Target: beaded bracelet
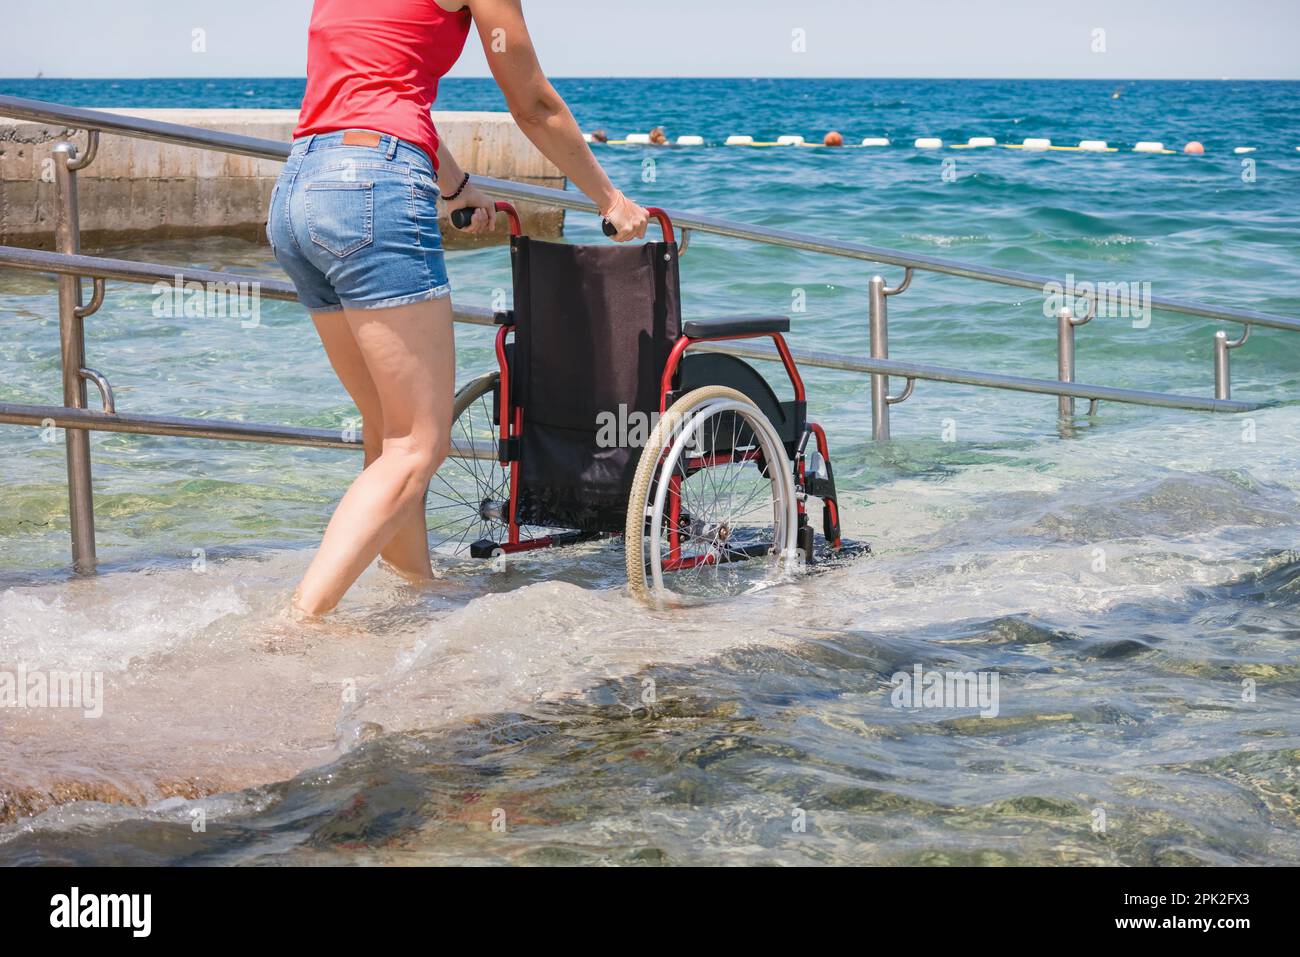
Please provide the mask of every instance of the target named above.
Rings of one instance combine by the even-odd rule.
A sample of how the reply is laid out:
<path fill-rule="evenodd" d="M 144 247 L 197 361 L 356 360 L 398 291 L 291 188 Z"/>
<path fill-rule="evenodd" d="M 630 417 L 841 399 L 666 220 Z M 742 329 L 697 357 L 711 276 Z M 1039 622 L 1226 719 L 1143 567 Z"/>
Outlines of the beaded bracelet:
<path fill-rule="evenodd" d="M 465 189 L 470 180 L 470 174 L 466 172 L 464 178 L 460 185 L 454 193 L 450 195 L 443 195 L 443 199 L 446 201 L 453 201 L 459 197 Z"/>

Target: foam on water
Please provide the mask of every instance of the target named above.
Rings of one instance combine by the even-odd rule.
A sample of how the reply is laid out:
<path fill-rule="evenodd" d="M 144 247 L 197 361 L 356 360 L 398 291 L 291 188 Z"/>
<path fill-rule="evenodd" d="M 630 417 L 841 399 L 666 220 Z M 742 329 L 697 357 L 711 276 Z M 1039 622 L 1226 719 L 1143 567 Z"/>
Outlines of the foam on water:
<path fill-rule="evenodd" d="M 352 747 L 385 733 L 422 731 L 453 725 L 475 715 L 528 711 L 655 665 L 685 667 L 740 647 L 792 648 L 807 634 L 868 629 L 875 633 L 916 633 L 970 622 L 1025 617 L 1071 628 L 1124 609 L 1168 602 L 1239 579 L 1258 566 L 1259 556 L 1294 541 L 1296 484 L 1279 441 L 1253 448 L 1250 473 L 1214 467 L 1239 460 L 1239 451 L 1211 449 L 1212 426 L 1178 431 L 1137 429 L 1149 463 L 1134 471 L 1104 432 L 1077 441 L 1050 439 L 1033 449 L 1038 468 L 1025 469 L 1021 454 L 960 469 L 903 477 L 846 497 L 849 534 L 873 539 L 876 556 L 703 612 L 644 610 L 617 585 L 622 557 L 617 544 L 594 544 L 520 562 L 504 575 L 458 564 L 432 589 L 411 589 L 376 568 L 364 577 L 327 630 L 294 625 L 282 614 L 287 596 L 309 555 L 300 549 L 211 561 L 201 573 L 187 563 L 111 572 L 92 580 L 13 587 L 0 592 L 0 660 L 36 669 L 106 671 L 105 716 L 93 721 L 67 711 L 1 713 L 11 816 L 74 797 L 145 802 L 261 785 L 336 759 Z M 1177 467 L 1177 449 L 1202 444 L 1194 455 L 1209 471 L 1187 472 Z"/>

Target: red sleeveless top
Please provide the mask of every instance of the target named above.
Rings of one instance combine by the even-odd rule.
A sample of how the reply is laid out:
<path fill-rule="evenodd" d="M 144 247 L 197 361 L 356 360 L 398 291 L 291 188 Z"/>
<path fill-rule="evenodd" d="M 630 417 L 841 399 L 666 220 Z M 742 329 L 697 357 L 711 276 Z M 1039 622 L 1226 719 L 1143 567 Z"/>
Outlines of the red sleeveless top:
<path fill-rule="evenodd" d="M 306 91 L 294 137 L 351 129 L 367 129 L 390 134 L 426 150 L 436 169 L 438 138 L 429 112 L 436 99 L 438 81 L 451 69 L 463 51 L 472 18 L 468 8 L 450 14 L 432 0 L 315 0 L 309 28 Z"/>

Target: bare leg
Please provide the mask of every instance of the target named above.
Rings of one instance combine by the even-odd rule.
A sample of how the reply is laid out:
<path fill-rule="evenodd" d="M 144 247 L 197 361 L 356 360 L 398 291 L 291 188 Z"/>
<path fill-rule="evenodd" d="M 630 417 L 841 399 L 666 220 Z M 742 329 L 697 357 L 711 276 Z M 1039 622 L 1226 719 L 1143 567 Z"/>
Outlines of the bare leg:
<path fill-rule="evenodd" d="M 348 489 L 331 519 L 320 548 L 300 584 L 295 599 L 296 608 L 309 615 L 327 613 L 395 535 L 416 503 L 421 503 L 431 477 L 447 455 L 452 414 L 455 361 L 451 303 L 449 297 L 413 305 L 374 310 L 345 310 L 345 318 L 378 395 L 382 425 L 380 452 Z"/>
<path fill-rule="evenodd" d="M 313 319 L 332 367 L 357 407 L 362 419 L 364 450 L 364 467 L 368 467 L 381 455 L 384 427 L 379 395 L 347 318 L 342 312 L 314 313 Z M 432 577 L 423 499 L 413 504 L 392 538 L 381 550 L 381 556 L 397 573 L 414 580 L 426 580 Z"/>

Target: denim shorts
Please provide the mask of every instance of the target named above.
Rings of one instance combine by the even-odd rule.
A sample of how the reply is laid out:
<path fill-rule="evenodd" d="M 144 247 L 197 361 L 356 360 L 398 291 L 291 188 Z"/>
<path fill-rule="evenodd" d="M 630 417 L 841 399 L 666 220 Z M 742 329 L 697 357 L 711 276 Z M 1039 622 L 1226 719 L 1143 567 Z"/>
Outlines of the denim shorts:
<path fill-rule="evenodd" d="M 295 141 L 272 194 L 266 232 L 276 259 L 292 281 L 302 304 L 312 312 L 393 307 L 441 298 L 450 294 L 437 211 L 438 184 L 432 164 L 426 152 L 389 134 L 378 134 L 378 145 L 343 145 L 344 131 L 307 136 Z"/>

